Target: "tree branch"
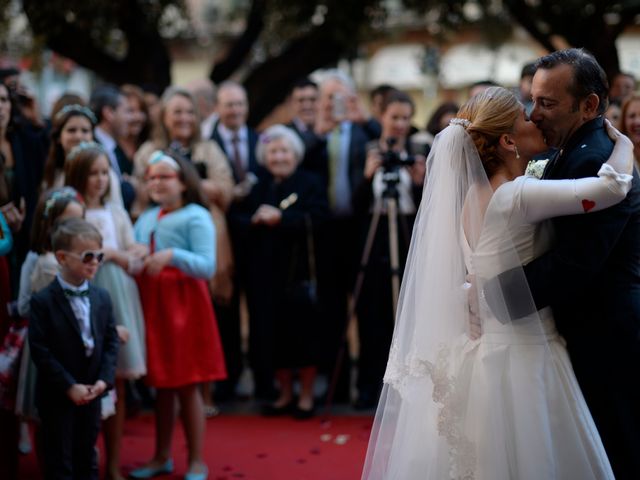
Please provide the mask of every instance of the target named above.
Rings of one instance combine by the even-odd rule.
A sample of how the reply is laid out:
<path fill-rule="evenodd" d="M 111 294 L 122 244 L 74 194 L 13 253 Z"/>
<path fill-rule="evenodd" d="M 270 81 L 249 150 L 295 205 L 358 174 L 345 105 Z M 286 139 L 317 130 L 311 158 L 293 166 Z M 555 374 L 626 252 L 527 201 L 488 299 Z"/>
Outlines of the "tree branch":
<path fill-rule="evenodd" d="M 141 22 L 145 18 L 138 1 L 124 2 L 118 10 L 117 26 L 126 34 L 128 48 L 127 55 L 121 60 L 110 55 L 96 44 L 91 32 L 91 22 L 78 19 L 72 23 L 67 22 L 61 9 L 44 9 L 39 2 L 32 0 L 23 0 L 23 8 L 35 35 L 43 37 L 46 45 L 54 51 L 73 60 L 80 65 L 93 71 L 105 80 L 119 85 L 124 83 L 153 84 L 161 89 L 170 84 L 170 69 L 171 61 L 164 43 L 157 30 L 157 26 Z M 58 28 L 52 28 L 52 24 L 56 24 Z"/>
<path fill-rule="evenodd" d="M 507 0 L 505 3 L 510 13 L 523 28 L 548 51 L 554 51 L 555 47 L 552 43 L 549 35 L 542 32 L 536 24 L 536 18 L 535 13 L 532 8 L 526 6 L 523 1 Z"/>
<path fill-rule="evenodd" d="M 256 125 L 272 111 L 275 106 L 284 101 L 293 83 L 300 78 L 320 68 L 335 64 L 343 54 L 344 47 L 334 41 L 328 29 L 320 27 L 293 42 L 277 57 L 270 59 L 253 70 L 244 83 L 251 101 L 249 124 Z"/>

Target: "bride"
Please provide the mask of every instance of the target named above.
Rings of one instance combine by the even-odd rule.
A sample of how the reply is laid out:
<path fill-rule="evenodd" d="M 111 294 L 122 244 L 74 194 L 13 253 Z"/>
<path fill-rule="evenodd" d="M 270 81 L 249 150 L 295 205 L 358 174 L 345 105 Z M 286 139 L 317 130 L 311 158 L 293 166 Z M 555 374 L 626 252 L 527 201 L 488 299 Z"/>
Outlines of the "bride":
<path fill-rule="evenodd" d="M 616 142 L 611 157 L 594 178 L 542 181 L 523 175 L 527 163 L 535 155 L 547 149 L 539 130 L 527 118 L 522 106 L 511 92 L 496 86 L 469 100 L 436 140 L 428 160 L 428 174 L 403 281 L 396 324 L 381 397 L 372 432 L 362 479 L 432 480 L 459 479 L 469 480 L 612 479 L 613 474 L 597 431 L 574 376 L 562 338 L 557 333 L 549 307 L 519 319 L 508 315 L 517 300 L 519 311 L 536 312 L 524 274 L 505 290 L 483 285 L 498 274 L 530 262 L 549 248 L 553 237 L 545 219 L 600 210 L 620 202 L 630 189 L 633 158 L 631 141 L 609 126 L 609 136 Z M 479 298 L 480 337 L 469 330 L 466 276 L 474 275 Z M 502 324 L 496 318 L 510 318 Z"/>

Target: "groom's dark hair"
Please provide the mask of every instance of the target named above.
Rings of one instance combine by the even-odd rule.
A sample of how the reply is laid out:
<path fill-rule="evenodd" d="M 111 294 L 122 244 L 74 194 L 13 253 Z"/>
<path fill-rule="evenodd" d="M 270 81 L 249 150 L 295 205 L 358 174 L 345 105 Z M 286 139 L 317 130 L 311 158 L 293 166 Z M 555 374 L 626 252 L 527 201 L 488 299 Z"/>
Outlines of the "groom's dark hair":
<path fill-rule="evenodd" d="M 607 108 L 609 87 L 606 75 L 604 71 L 592 54 L 583 49 L 572 48 L 563 50 L 556 51 L 538 59 L 535 65 L 537 69 L 550 69 L 563 64 L 570 65 L 573 70 L 573 82 L 569 88 L 569 92 L 574 98 L 574 109 L 577 110 L 580 101 L 592 93 L 597 95 L 599 99 L 598 114 L 603 114 Z"/>

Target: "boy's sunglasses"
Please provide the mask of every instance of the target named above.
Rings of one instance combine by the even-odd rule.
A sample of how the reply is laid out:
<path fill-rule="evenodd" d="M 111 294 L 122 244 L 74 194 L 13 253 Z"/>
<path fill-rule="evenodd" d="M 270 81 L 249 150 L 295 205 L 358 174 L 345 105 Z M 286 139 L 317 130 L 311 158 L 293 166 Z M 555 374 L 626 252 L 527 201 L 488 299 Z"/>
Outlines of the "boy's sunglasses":
<path fill-rule="evenodd" d="M 67 251 L 66 253 L 82 261 L 82 263 L 88 264 L 95 260 L 99 263 L 103 262 L 104 256 L 104 252 L 98 251 L 87 250 L 79 254 L 73 252 Z"/>

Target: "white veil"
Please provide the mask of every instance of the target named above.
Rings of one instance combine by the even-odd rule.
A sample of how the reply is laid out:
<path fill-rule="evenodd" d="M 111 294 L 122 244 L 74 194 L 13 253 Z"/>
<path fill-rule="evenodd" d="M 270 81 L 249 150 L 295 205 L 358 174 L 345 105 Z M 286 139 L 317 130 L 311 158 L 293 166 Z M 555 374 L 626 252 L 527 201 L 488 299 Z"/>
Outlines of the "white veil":
<path fill-rule="evenodd" d="M 505 454 L 489 450 L 492 441 L 505 429 L 500 415 L 486 415 L 474 408 L 468 403 L 478 392 L 470 392 L 473 365 L 465 365 L 466 353 L 478 347 L 480 340 L 470 340 L 467 292 L 464 287 L 469 269 L 478 275 L 474 283 L 481 295 L 479 312 L 483 335 L 542 333 L 542 322 L 535 308 L 507 222 L 508 218 L 495 208 L 487 209 L 494 194 L 473 142 L 466 130 L 468 120 L 455 119 L 436 138 L 427 162 L 427 175 L 422 200 L 415 224 L 400 295 L 394 333 L 381 397 L 373 427 L 363 473 L 363 479 L 432 479 L 473 479 L 478 462 Z M 481 233 L 486 220 L 500 233 L 499 250 L 489 257 L 475 255 L 483 240 Z M 495 280 L 497 274 L 511 270 L 509 287 L 504 289 Z M 481 436 L 486 436 L 486 442 L 478 441 Z M 491 402 L 490 391 L 484 396 Z M 507 453 L 503 462 L 510 461 Z"/>

